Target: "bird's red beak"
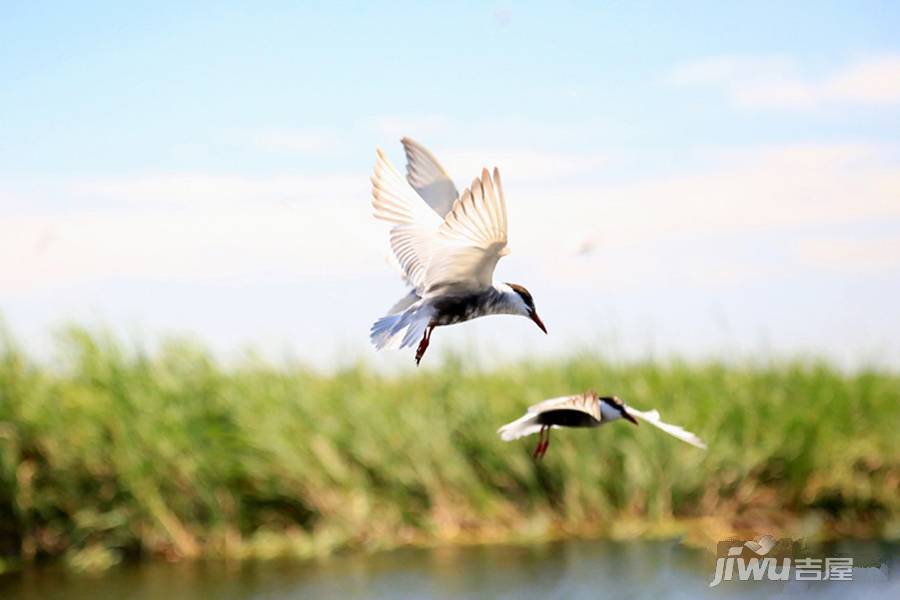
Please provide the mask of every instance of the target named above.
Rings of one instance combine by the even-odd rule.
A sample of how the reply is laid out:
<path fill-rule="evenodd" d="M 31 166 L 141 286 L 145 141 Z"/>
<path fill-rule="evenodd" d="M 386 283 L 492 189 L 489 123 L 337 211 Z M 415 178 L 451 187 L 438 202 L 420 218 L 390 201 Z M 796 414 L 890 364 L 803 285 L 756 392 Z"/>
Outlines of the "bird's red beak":
<path fill-rule="evenodd" d="M 529 315 L 532 321 L 546 334 L 548 333 L 547 329 L 542 321 L 535 311 L 531 311 Z"/>

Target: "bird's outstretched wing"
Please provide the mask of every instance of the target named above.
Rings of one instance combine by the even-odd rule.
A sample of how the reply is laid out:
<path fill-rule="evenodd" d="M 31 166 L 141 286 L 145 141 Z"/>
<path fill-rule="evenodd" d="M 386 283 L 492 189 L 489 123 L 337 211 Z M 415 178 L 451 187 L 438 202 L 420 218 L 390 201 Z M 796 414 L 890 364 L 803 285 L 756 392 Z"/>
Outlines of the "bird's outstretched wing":
<path fill-rule="evenodd" d="M 437 236 L 437 230 L 441 223 L 441 218 L 423 202 L 421 197 L 390 163 L 380 148 L 376 153 L 376 165 L 372 181 L 372 202 L 375 217 L 394 225 L 390 235 L 392 250 L 408 282 L 420 296 L 425 292 L 425 273 L 431 251 L 431 244 Z"/>
<path fill-rule="evenodd" d="M 417 142 L 405 136 L 401 141 L 405 150 L 407 161 L 407 181 L 434 211 L 443 219 L 450 212 L 459 195 L 458 191 L 446 171 L 433 155 L 425 148 Z"/>
<path fill-rule="evenodd" d="M 507 254 L 507 211 L 499 171 L 494 169 L 493 176 L 485 169 L 454 203 L 442 222 L 436 210 L 431 210 L 408 181 L 401 176 L 387 159 L 382 151 L 378 149 L 375 172 L 372 178 L 374 216 L 394 225 L 390 234 L 392 249 L 408 281 L 419 295 L 446 293 L 475 293 L 487 290 L 492 284 L 493 271 L 500 257 Z"/>
<path fill-rule="evenodd" d="M 528 413 L 537 414 L 557 410 L 573 410 L 587 414 L 598 421 L 602 420 L 596 393 L 589 391 L 584 393 L 548 399 L 534 405 L 528 408 Z"/>
<path fill-rule="evenodd" d="M 581 394 L 558 397 L 545 400 L 528 408 L 526 413 L 521 417 L 500 427 L 497 432 L 504 441 L 510 441 L 539 432 L 542 427 L 538 417 L 543 413 L 555 411 L 574 411 L 585 414 L 598 422 L 602 419 L 595 394 L 591 392 Z"/>
<path fill-rule="evenodd" d="M 481 177 L 474 180 L 470 188 L 466 189 L 445 218 L 429 248 L 430 253 L 425 274 L 426 294 L 447 293 L 475 293 L 487 290 L 492 284 L 493 271 L 500 257 L 509 253 L 507 246 L 507 210 L 499 172 L 495 167 L 493 176 L 484 168 Z"/>
<path fill-rule="evenodd" d="M 375 217 L 395 225 L 416 225 L 427 226 L 435 230 L 443 221 L 434 211 L 429 209 L 415 190 L 397 171 L 386 157 L 382 150 L 377 149 L 374 173 L 371 179 L 372 185 L 372 202 Z"/>
<path fill-rule="evenodd" d="M 624 409 L 629 415 L 648 423 L 677 438 L 697 448 L 706 449 L 706 445 L 699 437 L 677 425 L 669 424 L 661 421 L 659 412 L 654 410 L 643 412 L 626 405 L 625 404 Z"/>

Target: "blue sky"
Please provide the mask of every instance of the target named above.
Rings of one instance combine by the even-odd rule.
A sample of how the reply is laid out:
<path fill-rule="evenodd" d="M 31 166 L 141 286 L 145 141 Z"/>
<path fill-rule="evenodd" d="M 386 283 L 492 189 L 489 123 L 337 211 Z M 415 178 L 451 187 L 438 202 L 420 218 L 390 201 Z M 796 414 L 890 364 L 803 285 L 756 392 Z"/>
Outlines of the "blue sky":
<path fill-rule="evenodd" d="M 565 3 L 498 3 L 443 6 L 375 2 L 314 8 L 297 3 L 191 3 L 191 7 L 76 3 L 11 3 L 0 22 L 0 310 L 10 328 L 39 352 L 61 322 L 103 323 L 143 340 L 174 332 L 196 335 L 227 356 L 248 345 L 276 354 L 286 351 L 323 366 L 362 356 L 381 366 L 410 358 L 373 355 L 366 344 L 367 327 L 403 290 L 384 258 L 386 232 L 369 217 L 368 184 L 376 147 L 383 147 L 400 168 L 399 136 L 410 135 L 430 147 L 462 188 L 484 166 L 500 166 L 510 197 L 512 254 L 501 262 L 496 276 L 529 286 L 552 333 L 549 338 L 510 317 L 441 330 L 442 347 L 474 348 L 486 356 L 554 353 L 586 348 L 618 355 L 748 356 L 823 355 L 845 363 L 900 364 L 900 38 L 900 10 L 895 3 Z"/>

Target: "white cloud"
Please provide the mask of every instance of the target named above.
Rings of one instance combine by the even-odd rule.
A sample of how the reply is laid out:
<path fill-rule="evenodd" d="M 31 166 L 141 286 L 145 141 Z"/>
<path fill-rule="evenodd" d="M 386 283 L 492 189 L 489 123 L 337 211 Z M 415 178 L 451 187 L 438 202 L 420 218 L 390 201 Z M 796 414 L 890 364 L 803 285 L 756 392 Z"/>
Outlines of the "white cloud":
<path fill-rule="evenodd" d="M 535 151 L 498 148 L 480 148 L 476 150 L 449 150 L 441 153 L 440 159 L 459 185 L 468 186 L 475 177 L 480 175 L 483 168 L 498 167 L 505 181 L 525 182 L 564 180 L 570 176 L 589 174 L 607 162 L 606 156 L 599 154 L 579 154 L 568 152 Z"/>
<path fill-rule="evenodd" d="M 439 115 L 421 117 L 376 117 L 367 122 L 382 134 L 377 143 L 386 152 L 399 171 L 404 172 L 404 156 L 398 138 L 408 136 L 425 145 L 434 153 L 460 189 L 466 187 L 486 168 L 498 167 L 507 183 L 514 181 L 521 184 L 565 182 L 575 178 L 584 179 L 592 176 L 609 163 L 609 155 L 592 149 L 577 151 L 572 147 L 585 142 L 585 131 L 602 128 L 603 123 L 598 119 L 566 124 L 541 123 L 514 117 L 497 117 L 469 120 L 450 119 Z"/>
<path fill-rule="evenodd" d="M 373 117 L 367 121 L 367 127 L 382 136 L 392 138 L 400 138 L 404 136 L 410 136 L 420 139 L 426 136 L 435 135 L 447 131 L 450 127 L 450 121 L 444 115 L 422 115 L 416 116 L 384 115 Z"/>
<path fill-rule="evenodd" d="M 774 233 L 774 238 L 788 241 L 799 231 L 817 227 L 848 227 L 875 220 L 900 219 L 900 168 L 882 159 L 887 149 L 863 143 L 783 146 L 725 153 L 726 158 L 697 172 L 621 185 L 561 186 L 551 198 L 523 186 L 509 203 L 512 242 L 517 252 L 521 252 L 551 278 L 590 285 L 600 281 L 634 285 L 653 285 L 650 279 L 633 276 L 635 272 L 662 274 L 652 255 L 667 251 L 676 242 L 687 240 L 706 248 L 710 259 L 729 255 L 731 243 Z M 597 248 L 589 257 L 575 260 L 576 255 L 585 242 Z M 766 266 L 747 266 L 747 270 L 758 273 L 766 272 Z M 680 266 L 693 273 L 697 264 Z"/>
<path fill-rule="evenodd" d="M 341 144 L 340 137 L 334 133 L 322 131 L 316 131 L 281 129 L 267 129 L 248 133 L 250 144 L 255 148 L 270 151 L 287 152 L 301 154 L 317 154 L 334 152 Z"/>
<path fill-rule="evenodd" d="M 301 277 L 334 277 L 380 267 L 381 238 L 369 215 L 368 183 L 364 177 L 279 177 L 265 178 L 227 177 L 197 174 L 78 180 L 66 186 L 67 209 L 50 214 L 26 213 L 27 197 L 17 196 L 20 209 L 0 220 L 0 256 L 5 257 L 0 273 L 0 289 L 6 290 L 60 284 L 103 277 L 216 279 L 274 272 Z"/>
<path fill-rule="evenodd" d="M 367 177 L 287 175 L 263 177 L 234 176 L 198 173 L 176 174 L 165 173 L 139 176 L 83 178 L 73 181 L 66 190 L 75 205 L 101 201 L 108 205 L 117 205 L 152 211 L 164 207 L 207 208 L 211 210 L 219 210 L 232 206 L 256 207 L 262 204 L 287 204 L 320 200 L 324 202 L 336 196 L 346 197 L 354 193 L 364 196 L 368 193 Z"/>
<path fill-rule="evenodd" d="M 844 288 L 851 273 L 855 284 L 888 286 L 879 269 L 896 269 L 900 248 L 900 178 L 895 147 L 862 143 L 711 149 L 699 154 L 703 165 L 662 177 L 641 176 L 614 184 L 592 174 L 605 169 L 603 157 L 563 151 L 534 153 L 498 148 L 474 151 L 432 148 L 452 173 L 464 177 L 472 162 L 495 161 L 504 171 L 509 209 L 512 254 L 498 265 L 497 280 L 524 282 L 534 293 L 555 337 L 532 347 L 561 349 L 616 322 L 619 311 L 630 340 L 669 340 L 670 347 L 686 352 L 721 341 L 721 329 L 710 310 L 732 315 L 746 343 L 771 326 L 781 348 L 866 348 L 870 340 L 895 338 L 896 323 L 884 323 L 872 306 L 892 306 L 897 286 L 877 294 L 861 294 L 845 303 L 826 298 L 808 284 L 810 275 L 823 285 Z M 402 294 L 402 284 L 384 261 L 387 232 L 370 217 L 368 171 L 346 175 L 257 177 L 161 173 L 136 177 L 105 177 L 49 182 L 46 188 L 2 182 L 0 200 L 13 202 L 0 221 L 0 294 L 5 312 L 27 332 L 43 332 L 53 318 L 81 318 L 99 313 L 125 323 L 135 320 L 151 330 L 183 329 L 197 332 L 229 349 L 245 339 L 290 339 L 319 361 L 347 339 L 362 346 L 371 319 Z M 443 334 L 445 347 L 491 332 L 524 336 L 505 347 L 531 348 L 534 331 L 487 319 Z M 778 293 L 787 283 L 791 299 L 802 298 L 791 306 L 780 306 Z M 35 193 L 54 195 L 57 199 L 33 211 Z M 880 237 L 872 242 L 865 237 L 875 224 Z M 258 298 L 275 290 L 287 299 Z M 585 245 L 594 247 L 588 255 L 576 255 Z"/>
<path fill-rule="evenodd" d="M 593 152 L 582 153 L 569 151 L 535 150 L 516 148 L 509 145 L 490 146 L 476 143 L 464 148 L 454 145 L 447 147 L 429 144 L 429 149 L 434 152 L 441 164 L 445 168 L 460 190 L 470 185 L 473 180 L 480 175 L 484 168 L 491 170 L 495 167 L 499 168 L 505 183 L 514 182 L 518 184 L 551 183 L 594 174 L 608 162 L 608 157 L 604 154 Z M 400 144 L 383 146 L 392 162 L 399 172 L 404 172 L 405 159 Z M 491 140 L 498 136 L 484 136 Z"/>
<path fill-rule="evenodd" d="M 652 284 L 660 269 L 655 257 L 679 240 L 690 240 L 707 249 L 709 259 L 670 268 L 669 276 L 678 277 L 679 270 L 721 284 L 735 283 L 723 244 L 775 231 L 788 240 L 792 231 L 819 226 L 845 226 L 873 220 L 900 219 L 900 169 L 890 159 L 892 148 L 864 143 L 797 145 L 717 151 L 705 167 L 676 175 L 617 184 L 598 184 L 590 175 L 602 168 L 603 156 L 494 150 L 438 152 L 451 174 L 476 174 L 485 159 L 503 168 L 509 204 L 513 257 L 505 260 L 500 269 L 539 270 L 549 281 L 637 285 Z M 29 197 L 19 188 L 14 210 L 0 222 L 0 289 L 18 289 L 108 277 L 227 278 L 267 273 L 289 278 L 340 278 L 382 273 L 391 276 L 382 259 L 387 237 L 371 216 L 367 172 L 355 175 L 247 177 L 202 174 L 80 179 L 53 189 L 67 198 L 66 209 L 52 214 L 28 212 Z M 745 264 L 741 273 L 760 276 L 770 267 Z M 587 244 L 596 248 L 589 256 L 576 258 L 577 250 Z M 868 262 L 864 256 L 850 252 L 847 264 Z M 824 256 L 814 247 L 807 256 Z"/>
<path fill-rule="evenodd" d="M 791 61 L 783 57 L 754 58 L 731 56 L 717 56 L 697 60 L 677 66 L 672 70 L 668 77 L 670 82 L 677 85 L 700 85 L 719 84 L 732 81 L 740 78 L 748 73 L 763 73 L 774 74 L 782 77 L 787 75 L 793 71 L 794 66 Z"/>
<path fill-rule="evenodd" d="M 867 106 L 892 105 L 900 103 L 900 55 L 885 55 L 865 58 L 817 77 L 804 76 L 795 61 L 785 57 L 756 58 L 729 56 L 706 58 L 676 67 L 669 75 L 669 82 L 682 86 L 714 86 L 722 88 L 736 107 L 754 109 L 812 109 L 856 104 Z"/>
<path fill-rule="evenodd" d="M 274 273 L 302 278 L 336 278 L 378 268 L 381 262 L 372 254 L 379 248 L 380 238 L 369 222 L 364 207 L 358 207 L 355 217 L 333 205 L 316 207 L 315 212 L 277 209 L 210 214 L 197 211 L 181 213 L 81 215 L 57 219 L 40 217 L 5 219 L 0 228 L 0 252 L 6 259 L 0 274 L 0 289 L 6 290 L 69 283 L 75 281 L 108 277 L 193 279 L 200 280 L 241 277 Z"/>
<path fill-rule="evenodd" d="M 827 92 L 831 97 L 868 104 L 893 104 L 900 103 L 900 55 L 875 58 L 859 63 L 851 68 L 845 69 L 837 73 L 827 81 L 826 86 Z"/>
<path fill-rule="evenodd" d="M 854 272 L 867 271 L 880 271 L 900 267 L 900 237 L 892 237 L 868 239 L 834 237 L 832 238 L 815 238 L 801 241 L 796 247 L 796 253 L 803 263 L 820 268 Z"/>

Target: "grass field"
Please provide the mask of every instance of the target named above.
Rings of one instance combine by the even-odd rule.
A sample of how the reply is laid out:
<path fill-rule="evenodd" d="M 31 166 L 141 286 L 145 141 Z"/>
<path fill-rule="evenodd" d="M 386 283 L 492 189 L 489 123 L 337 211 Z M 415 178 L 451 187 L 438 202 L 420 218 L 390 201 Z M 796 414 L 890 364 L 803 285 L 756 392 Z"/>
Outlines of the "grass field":
<path fill-rule="evenodd" d="M 74 329 L 61 338 L 57 363 L 37 364 L 9 340 L 0 347 L 0 549 L 6 569 L 41 557 L 59 557 L 76 569 L 98 569 L 132 556 L 219 557 L 317 556 L 347 548 L 374 549 L 405 544 L 541 539 L 565 535 L 626 537 L 684 535 L 702 544 L 739 531 L 814 536 L 900 537 L 900 374 L 872 372 L 845 374 L 825 364 L 803 362 L 756 365 L 641 363 L 613 365 L 591 356 L 574 356 L 554 362 L 522 363 L 484 373 L 460 358 L 397 377 L 380 376 L 362 364 L 327 376 L 299 366 L 274 366 L 253 360 L 224 369 L 201 347 L 176 341 L 149 355 L 104 336 Z M 543 464 L 530 460 L 533 439 L 510 443 L 500 441 L 494 430 L 542 398 L 591 388 L 618 395 L 639 408 L 659 408 L 664 418 L 698 433 L 710 446 L 704 453 L 646 426 L 636 428 L 622 421 L 599 430 L 557 431 Z"/>

